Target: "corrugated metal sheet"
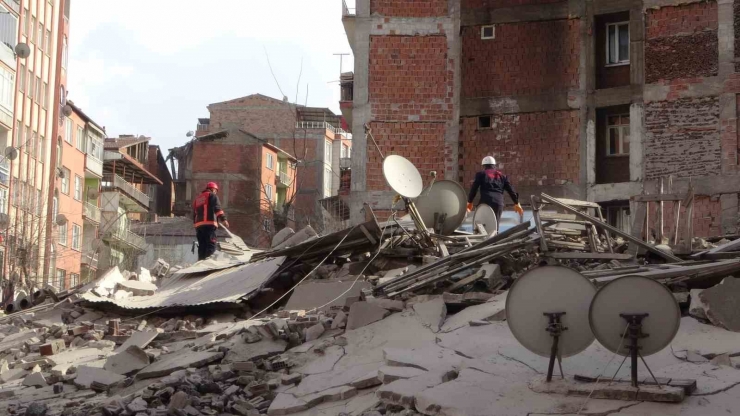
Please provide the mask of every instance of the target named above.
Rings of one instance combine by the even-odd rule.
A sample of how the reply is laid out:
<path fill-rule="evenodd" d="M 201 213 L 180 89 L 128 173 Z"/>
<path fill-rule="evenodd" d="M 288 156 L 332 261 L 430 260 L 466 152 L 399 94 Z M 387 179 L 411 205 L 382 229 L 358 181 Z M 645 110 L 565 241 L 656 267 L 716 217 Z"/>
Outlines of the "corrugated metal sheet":
<path fill-rule="evenodd" d="M 273 276 L 286 257 L 280 257 L 272 259 L 248 264 L 237 267 L 212 273 L 202 278 L 194 278 L 186 276 L 178 276 L 167 280 L 153 296 L 137 296 L 118 301 L 112 299 L 100 297 L 90 292 L 82 294 L 81 298 L 87 301 L 95 303 L 109 303 L 127 309 L 147 309 L 177 306 L 192 306 L 223 302 L 234 302 L 259 290 L 271 281 Z"/>

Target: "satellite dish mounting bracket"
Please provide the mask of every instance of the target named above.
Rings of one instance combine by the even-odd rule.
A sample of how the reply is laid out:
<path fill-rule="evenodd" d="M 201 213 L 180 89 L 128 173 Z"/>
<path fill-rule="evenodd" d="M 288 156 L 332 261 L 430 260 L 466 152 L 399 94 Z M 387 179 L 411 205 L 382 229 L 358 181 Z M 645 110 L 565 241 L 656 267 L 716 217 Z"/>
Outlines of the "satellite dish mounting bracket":
<path fill-rule="evenodd" d="M 549 318 L 549 322 L 546 330 L 553 339 L 546 381 L 550 382 L 553 376 L 555 359 L 557 358 L 561 376 L 564 380 L 564 374 L 562 368 L 562 361 L 558 349 L 559 339 L 563 332 L 569 328 L 562 325 L 561 318 L 567 312 L 551 312 L 553 313 L 544 312 L 543 315 Z"/>
<path fill-rule="evenodd" d="M 620 314 L 620 316 L 628 322 L 626 337 L 631 341 L 627 347 L 630 351 L 631 363 L 631 383 L 633 387 L 638 387 L 638 355 L 659 387 L 660 385 L 642 356 L 639 352 L 640 348 L 639 343 L 640 339 L 648 338 L 649 334 L 642 333 L 642 320 L 650 315 L 648 313 L 638 314 Z"/>

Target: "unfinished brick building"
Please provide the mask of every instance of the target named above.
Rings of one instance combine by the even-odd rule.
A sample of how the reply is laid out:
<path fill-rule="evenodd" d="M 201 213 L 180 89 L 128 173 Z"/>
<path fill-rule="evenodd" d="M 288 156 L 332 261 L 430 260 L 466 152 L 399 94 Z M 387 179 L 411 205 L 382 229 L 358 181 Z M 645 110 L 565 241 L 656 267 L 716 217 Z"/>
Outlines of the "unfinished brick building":
<path fill-rule="evenodd" d="M 381 213 L 389 208 L 393 196 L 382 176 L 380 155 L 362 133 L 367 122 L 384 154 L 401 154 L 416 164 L 426 181 L 430 170 L 436 170 L 441 178 L 458 180 L 467 188 L 484 156 L 492 153 L 528 202 L 530 194 L 545 192 L 554 196 L 584 199 L 604 204 L 610 222 L 628 230 L 640 194 L 658 192 L 660 180 L 672 177 L 672 194 L 686 194 L 690 180 L 696 195 L 693 212 L 694 235 L 703 236 L 737 231 L 739 189 L 737 120 L 740 66 L 734 63 L 740 53 L 740 2 L 676 0 L 619 1 L 615 0 L 357 0 L 355 10 L 344 5 L 342 19 L 356 60 L 352 84 L 343 78 L 342 87 L 352 87 L 351 107 L 344 102 L 341 109 L 351 114 L 354 142 L 350 210 L 354 222 L 364 219 L 360 210 L 365 201 Z M 674 202 L 665 202 L 665 233 L 675 226 L 670 219 Z M 657 217 L 649 211 L 650 222 Z"/>

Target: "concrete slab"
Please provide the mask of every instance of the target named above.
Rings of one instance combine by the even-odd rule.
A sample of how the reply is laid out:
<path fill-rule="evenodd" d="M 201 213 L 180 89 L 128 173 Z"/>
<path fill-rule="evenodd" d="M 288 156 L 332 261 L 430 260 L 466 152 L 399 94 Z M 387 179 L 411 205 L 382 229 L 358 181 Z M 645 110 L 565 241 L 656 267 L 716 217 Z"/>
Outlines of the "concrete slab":
<path fill-rule="evenodd" d="M 351 305 L 346 330 L 353 330 L 383 319 L 391 313 L 385 309 L 367 302 L 356 302 Z"/>
<path fill-rule="evenodd" d="M 29 374 L 29 371 L 22 368 L 14 368 L 6 371 L 0 374 L 0 383 L 7 383 L 11 381 L 16 380 L 22 379 Z"/>
<path fill-rule="evenodd" d="M 249 344 L 245 342 L 241 337 L 234 337 L 224 343 L 223 347 L 229 349 L 224 358 L 223 362 L 226 363 L 242 361 L 250 361 L 254 359 L 269 357 L 284 352 L 287 347 L 287 342 L 280 340 L 273 340 L 265 338 L 258 342 Z"/>
<path fill-rule="evenodd" d="M 271 241 L 271 247 L 275 247 L 283 242 L 296 233 L 291 227 L 286 227 L 277 232 L 273 237 Z"/>
<path fill-rule="evenodd" d="M 39 372 L 35 372 L 30 374 L 26 376 L 22 384 L 26 386 L 39 387 L 44 387 L 48 386 L 47 381 L 43 374 Z"/>
<path fill-rule="evenodd" d="M 727 277 L 719 285 L 706 289 L 699 294 L 699 297 L 706 307 L 705 312 L 706 316 L 713 324 L 735 332 L 740 332 L 740 280 L 733 277 Z"/>
<path fill-rule="evenodd" d="M 266 413 L 271 416 L 276 416 L 287 415 L 308 409 L 309 408 L 306 402 L 288 393 L 279 393 L 272 402 Z"/>
<path fill-rule="evenodd" d="M 38 336 L 38 333 L 35 331 L 27 331 L 6 336 L 0 343 L 0 354 L 6 353 L 8 351 L 13 348 L 17 348 L 23 345 L 26 341 Z"/>
<path fill-rule="evenodd" d="M 344 355 L 344 347 L 332 346 L 325 350 L 321 355 L 302 366 L 294 369 L 295 371 L 305 375 L 318 374 L 329 372 L 333 369 L 335 365 Z"/>
<path fill-rule="evenodd" d="M 106 362 L 104 369 L 111 372 L 122 375 L 128 375 L 144 368 L 150 364 L 148 355 L 142 349 L 135 345 L 131 345 L 127 349 L 109 357 Z"/>
<path fill-rule="evenodd" d="M 306 342 L 311 341 L 318 339 L 326 330 L 322 323 L 318 323 L 306 329 L 305 334 L 305 338 Z"/>
<path fill-rule="evenodd" d="M 367 299 L 367 303 L 368 302 L 393 312 L 399 312 L 404 310 L 405 305 L 403 301 L 398 300 L 386 299 L 374 298 Z"/>
<path fill-rule="evenodd" d="M 116 290 L 121 290 L 129 292 L 134 296 L 150 296 L 154 294 L 158 289 L 156 285 L 152 283 L 134 280 L 126 280 L 117 283 Z"/>
<path fill-rule="evenodd" d="M 712 325 L 703 324 L 691 317 L 684 317 L 681 321 L 680 329 L 677 335 L 671 343 L 674 351 L 695 351 L 704 356 L 709 357 L 726 353 L 733 355 L 740 353 L 740 334 L 722 329 Z"/>
<path fill-rule="evenodd" d="M 76 376 L 73 381 L 75 385 L 81 388 L 89 388 L 93 382 L 109 387 L 119 382 L 123 381 L 126 377 L 118 374 L 113 373 L 103 369 L 85 366 L 77 366 Z"/>
<path fill-rule="evenodd" d="M 699 319 L 706 320 L 708 319 L 705 312 L 706 306 L 701 300 L 699 294 L 705 289 L 691 289 L 690 292 L 690 299 L 689 314 L 694 317 Z"/>
<path fill-rule="evenodd" d="M 381 401 L 385 403 L 403 406 L 409 408 L 413 408 L 416 395 L 423 392 L 448 380 L 449 374 L 442 372 L 430 372 L 419 376 L 407 379 L 401 379 L 382 386 L 376 391 L 376 395 Z M 478 413 L 482 415 L 490 413 Z"/>
<path fill-rule="evenodd" d="M 324 402 L 329 402 L 346 399 L 354 396 L 357 394 L 357 390 L 351 386 L 341 386 L 333 388 L 301 397 L 300 399 L 306 402 L 309 407 L 312 407 Z"/>
<path fill-rule="evenodd" d="M 164 356 L 159 360 L 140 371 L 136 376 L 137 379 L 143 379 L 164 376 L 178 370 L 189 368 L 199 368 L 211 363 L 219 360 L 223 357 L 223 353 L 219 352 L 210 352 L 206 351 L 198 352 L 193 352 L 188 350 L 184 350 L 180 352 Z"/>
<path fill-rule="evenodd" d="M 442 298 L 438 298 L 428 301 L 414 304 L 413 309 L 416 315 L 425 326 L 430 328 L 434 332 L 438 332 L 445 320 L 447 313 L 446 304 Z"/>
<path fill-rule="evenodd" d="M 469 325 L 470 321 L 478 320 L 497 321 L 505 320 L 505 304 L 508 291 L 489 299 L 489 301 L 480 305 L 470 306 L 455 314 L 447 318 L 441 328 L 441 332 L 450 332 Z"/>
<path fill-rule="evenodd" d="M 411 367 L 427 371 L 451 371 L 462 366 L 464 357 L 456 353 L 454 350 L 440 347 L 435 344 L 430 344 L 417 348 L 384 348 L 383 351 L 386 364 L 392 366 L 400 366 Z"/>
<path fill-rule="evenodd" d="M 308 281 L 296 287 L 293 293 L 285 306 L 285 310 L 310 310 L 326 304 L 321 310 L 327 310 L 332 306 L 343 306 L 348 298 L 360 296 L 363 289 L 367 289 L 371 287 L 370 283 L 361 281 L 355 282 L 353 287 L 353 281 L 343 281 L 345 282 L 331 281 L 326 282 L 320 281 Z"/>
<path fill-rule="evenodd" d="M 132 334 L 122 345 L 115 350 L 115 352 L 120 352 L 125 351 L 131 346 L 136 346 L 142 349 L 146 348 L 157 336 L 159 332 L 153 331 L 137 331 Z"/>
<path fill-rule="evenodd" d="M 379 369 L 377 373 L 377 378 L 384 384 L 388 384 L 394 381 L 401 379 L 407 379 L 419 376 L 427 373 L 427 371 L 411 367 L 406 367 L 384 366 Z"/>

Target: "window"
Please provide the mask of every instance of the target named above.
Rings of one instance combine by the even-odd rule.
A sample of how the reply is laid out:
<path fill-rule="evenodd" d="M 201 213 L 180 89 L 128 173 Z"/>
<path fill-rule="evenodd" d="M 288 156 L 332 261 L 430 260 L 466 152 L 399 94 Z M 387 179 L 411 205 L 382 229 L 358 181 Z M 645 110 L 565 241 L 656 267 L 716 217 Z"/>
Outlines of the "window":
<path fill-rule="evenodd" d="M 51 43 L 51 32 L 50 30 L 46 30 L 45 39 L 46 48 L 47 52 L 49 52 L 53 49 Z"/>
<path fill-rule="evenodd" d="M 58 240 L 59 244 L 66 246 L 68 243 L 68 221 L 63 224 L 58 226 Z"/>
<path fill-rule="evenodd" d="M 44 162 L 45 154 L 45 140 L 44 136 L 40 135 L 39 137 L 38 154 L 38 161 L 42 163 Z"/>
<path fill-rule="evenodd" d="M 269 232 L 271 231 L 271 220 L 269 219 L 263 219 L 263 230 Z"/>
<path fill-rule="evenodd" d="M 68 143 L 72 144 L 73 125 L 72 121 L 69 117 L 65 117 L 65 139 Z"/>
<path fill-rule="evenodd" d="M 265 195 L 267 200 L 271 202 L 273 201 L 273 188 L 271 184 L 266 184 L 265 187 Z"/>
<path fill-rule="evenodd" d="M 84 129 L 80 126 L 77 127 L 76 145 L 77 149 L 83 152 L 85 152 L 85 146 Z"/>
<path fill-rule="evenodd" d="M 342 145 L 341 148 L 341 158 L 345 158 L 349 157 L 348 146 L 344 145 Z"/>
<path fill-rule="evenodd" d="M 32 16 L 31 19 L 29 31 L 27 36 L 31 37 L 33 43 L 36 43 L 36 22 L 35 17 Z"/>
<path fill-rule="evenodd" d="M 32 139 L 32 131 L 30 127 L 26 127 L 25 130 L 26 132 L 25 136 L 21 142 L 24 149 L 25 153 L 29 153 L 29 144 Z"/>
<path fill-rule="evenodd" d="M 275 169 L 274 168 L 274 157 L 272 154 L 268 153 L 266 155 L 266 167 L 271 170 Z"/>
<path fill-rule="evenodd" d="M 61 139 L 57 141 L 57 152 L 56 157 L 57 155 L 56 165 L 57 167 L 61 167 L 62 163 L 61 164 L 62 158 L 62 154 L 63 148 L 62 144 Z"/>
<path fill-rule="evenodd" d="M 36 157 L 37 157 L 37 145 L 36 147 L 37 141 L 37 136 L 35 132 L 30 131 L 30 129 L 29 129 L 28 148 L 28 150 L 31 156 Z"/>
<path fill-rule="evenodd" d="M 43 205 L 42 194 L 40 190 L 36 190 L 37 206 L 37 210 L 36 215 L 41 217 L 43 209 Z"/>
<path fill-rule="evenodd" d="M 481 39 L 495 39 L 495 26 L 493 25 L 488 25 L 486 26 L 482 26 L 481 29 Z"/>
<path fill-rule="evenodd" d="M 6 189 L 0 189 L 0 213 L 6 213 L 7 211 L 8 197 L 8 190 Z"/>
<path fill-rule="evenodd" d="M 13 73 L 7 70 L 3 67 L 0 67 L 0 104 L 6 109 L 12 112 L 14 108 L 14 97 L 13 93 L 15 76 Z"/>
<path fill-rule="evenodd" d="M 329 141 L 325 141 L 325 159 L 326 163 L 331 164 L 332 158 L 332 143 Z"/>
<path fill-rule="evenodd" d="M 42 108 L 46 109 L 49 101 L 49 92 L 48 83 L 44 82 L 42 88 L 42 97 L 43 99 L 41 105 L 42 103 Z"/>
<path fill-rule="evenodd" d="M 332 190 L 332 170 L 330 169 L 325 169 L 323 181 L 324 183 L 324 196 L 327 197 L 331 196 Z"/>
<path fill-rule="evenodd" d="M 629 115 L 612 115 L 607 117 L 607 155 L 628 155 L 629 153 L 630 134 Z"/>
<path fill-rule="evenodd" d="M 80 281 L 79 277 L 81 276 L 79 274 L 71 273 L 70 273 L 70 288 L 74 288 L 75 287 L 79 284 Z"/>
<path fill-rule="evenodd" d="M 491 116 L 481 116 L 479 117 L 478 118 L 478 128 L 481 129 L 487 129 L 491 128 L 492 125 L 491 120 Z"/>
<path fill-rule="evenodd" d="M 24 13 L 23 14 L 24 20 L 23 35 L 27 37 L 29 32 L 29 25 L 31 17 L 29 9 L 24 9 Z"/>
<path fill-rule="evenodd" d="M 24 92 L 25 92 L 25 88 L 26 70 L 24 65 L 21 65 L 20 67 L 18 81 L 18 85 L 19 91 Z"/>
<path fill-rule="evenodd" d="M 73 224 L 72 231 L 72 248 L 75 250 L 80 250 L 81 244 L 81 228 L 78 224 Z"/>
<path fill-rule="evenodd" d="M 66 69 L 67 68 L 68 60 L 68 41 L 66 35 L 63 39 L 62 63 L 62 68 Z"/>
<path fill-rule="evenodd" d="M 42 51 L 46 48 L 47 44 L 46 46 L 44 42 L 45 40 L 45 33 L 43 25 L 43 23 L 39 22 L 38 31 L 37 42 L 38 40 L 39 49 Z"/>
<path fill-rule="evenodd" d="M 60 291 L 65 289 L 65 283 L 66 271 L 62 269 L 57 269 L 55 283 L 54 281 L 53 286 L 60 290 Z"/>
<path fill-rule="evenodd" d="M 35 90 L 35 98 L 36 102 L 41 102 L 41 96 L 42 98 L 41 92 L 42 94 L 41 87 L 41 81 L 40 77 L 36 77 Z"/>
<path fill-rule="evenodd" d="M 82 178 L 76 175 L 75 174 L 74 191 L 74 199 L 77 200 L 81 200 L 82 198 Z"/>
<path fill-rule="evenodd" d="M 54 195 L 52 202 L 52 220 L 55 224 L 56 221 L 56 218 L 58 214 L 58 198 L 55 196 Z"/>
<path fill-rule="evenodd" d="M 68 196 L 70 192 L 70 188 L 69 177 L 71 173 L 69 169 L 63 167 L 62 172 L 61 184 L 62 192 Z"/>
<path fill-rule="evenodd" d="M 623 22 L 619 23 L 607 24 L 607 41 L 606 50 L 607 56 L 606 61 L 607 65 L 628 64 L 629 62 L 629 45 L 630 41 L 629 34 L 629 26 L 628 22 Z"/>

